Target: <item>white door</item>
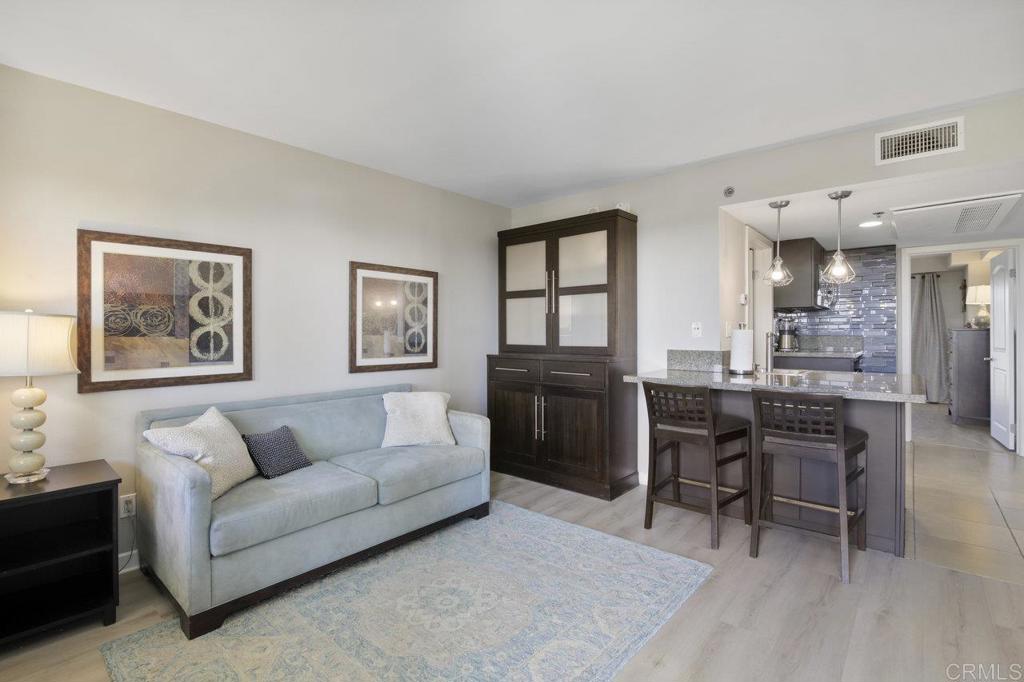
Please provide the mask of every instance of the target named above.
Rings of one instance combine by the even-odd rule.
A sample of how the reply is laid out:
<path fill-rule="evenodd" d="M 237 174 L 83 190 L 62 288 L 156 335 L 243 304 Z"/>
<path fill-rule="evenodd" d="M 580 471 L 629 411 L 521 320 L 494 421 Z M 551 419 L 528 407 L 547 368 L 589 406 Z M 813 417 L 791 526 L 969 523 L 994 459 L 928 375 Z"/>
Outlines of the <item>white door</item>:
<path fill-rule="evenodd" d="M 1015 342 L 1014 285 L 1015 266 L 1013 249 L 1009 249 L 991 260 L 991 320 L 989 361 L 991 382 L 991 415 L 990 430 L 992 437 L 1009 449 L 1015 449 Z"/>

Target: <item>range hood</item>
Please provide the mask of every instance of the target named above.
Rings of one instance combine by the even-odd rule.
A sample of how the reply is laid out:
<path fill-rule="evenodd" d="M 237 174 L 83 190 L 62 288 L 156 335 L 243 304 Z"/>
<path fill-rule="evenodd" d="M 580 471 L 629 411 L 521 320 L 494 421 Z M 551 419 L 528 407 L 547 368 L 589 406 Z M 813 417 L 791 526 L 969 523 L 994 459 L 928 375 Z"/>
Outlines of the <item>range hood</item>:
<path fill-rule="evenodd" d="M 820 273 L 826 262 L 824 247 L 815 239 L 811 238 L 784 240 L 780 244 L 780 255 L 792 273 L 794 279 L 790 285 L 774 288 L 774 309 L 779 311 L 816 310 L 827 309 L 823 299 L 824 292 L 819 279 Z"/>

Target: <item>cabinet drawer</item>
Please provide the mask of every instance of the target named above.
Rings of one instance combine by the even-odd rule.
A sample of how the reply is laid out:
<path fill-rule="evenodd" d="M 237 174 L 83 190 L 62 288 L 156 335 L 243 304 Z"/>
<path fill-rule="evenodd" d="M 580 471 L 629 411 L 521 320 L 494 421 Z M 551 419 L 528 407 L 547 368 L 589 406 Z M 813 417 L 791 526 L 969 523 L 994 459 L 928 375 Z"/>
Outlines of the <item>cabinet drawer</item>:
<path fill-rule="evenodd" d="M 510 381 L 539 381 L 541 374 L 541 364 L 539 360 L 497 357 L 488 358 L 488 379 Z"/>
<path fill-rule="evenodd" d="M 602 363 L 562 361 L 544 361 L 542 379 L 546 383 L 601 389 L 606 387 L 606 365 Z"/>

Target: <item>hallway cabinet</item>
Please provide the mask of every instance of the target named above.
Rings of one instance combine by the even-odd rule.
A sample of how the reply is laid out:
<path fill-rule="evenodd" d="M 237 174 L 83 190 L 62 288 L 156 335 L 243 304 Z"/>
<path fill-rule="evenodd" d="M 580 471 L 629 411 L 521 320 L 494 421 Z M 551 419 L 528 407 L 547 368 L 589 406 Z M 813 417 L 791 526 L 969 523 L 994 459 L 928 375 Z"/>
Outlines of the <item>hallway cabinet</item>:
<path fill-rule="evenodd" d="M 499 354 L 488 356 L 488 415 L 492 423 L 492 466 L 494 470 L 610 499 L 637 485 L 636 436 L 636 385 L 623 383 L 622 376 L 636 372 L 636 217 L 619 209 L 499 232 Z"/>
<path fill-rule="evenodd" d="M 959 424 L 965 419 L 977 422 L 987 422 L 990 418 L 990 376 L 988 359 L 990 347 L 990 331 L 986 329 L 955 329 L 950 331 L 950 414 L 954 424 Z"/>

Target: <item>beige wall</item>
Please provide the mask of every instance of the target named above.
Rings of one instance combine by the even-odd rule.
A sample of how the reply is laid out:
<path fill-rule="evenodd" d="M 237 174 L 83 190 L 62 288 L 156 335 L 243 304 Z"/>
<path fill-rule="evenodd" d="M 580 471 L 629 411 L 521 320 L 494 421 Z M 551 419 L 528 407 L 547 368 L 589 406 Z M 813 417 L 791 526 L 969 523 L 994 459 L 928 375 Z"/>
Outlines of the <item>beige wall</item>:
<path fill-rule="evenodd" d="M 496 231 L 509 225 L 509 210 L 375 171 L 107 95 L 0 66 L 0 309 L 34 308 L 41 312 L 73 313 L 76 308 L 76 229 L 80 226 L 253 248 L 254 382 L 78 395 L 74 376 L 44 378 L 36 382 L 48 391 L 45 455 L 52 464 L 106 457 L 125 479 L 123 491 L 133 490 L 133 417 L 140 409 L 291 394 L 397 382 L 452 392 L 454 406 L 479 412 L 485 409 L 485 354 L 496 350 Z M 439 271 L 439 369 L 349 375 L 347 368 L 348 261 L 359 260 Z M 3 378 L 0 394 L 6 396 L 20 381 Z M 4 397 L 0 413 L 4 426 L 12 409 Z M 6 471 L 6 454 L 0 454 L 0 471 Z"/>
<path fill-rule="evenodd" d="M 638 218 L 638 362 L 641 370 L 664 367 L 668 348 L 719 349 L 722 343 L 722 309 L 719 291 L 722 268 L 745 268 L 743 260 L 719 263 L 719 209 L 720 205 L 776 197 L 913 174 L 1001 162 L 1024 157 L 1024 137 L 1017 132 L 1024 117 L 1024 94 L 1020 93 L 966 107 L 888 121 L 884 124 L 689 166 L 658 176 L 590 190 L 512 210 L 513 227 L 585 213 L 589 208 L 608 209 L 627 201 Z M 967 144 L 964 152 L 881 166 L 874 165 L 874 133 L 954 115 L 966 115 Z M 702 322 L 703 338 L 691 338 L 690 328 L 693 321 Z M 645 433 L 639 434 L 641 460 L 646 456 Z M 729 199 L 722 197 L 725 186 L 735 186 L 735 195 Z M 641 461 L 641 476 L 647 470 Z"/>

